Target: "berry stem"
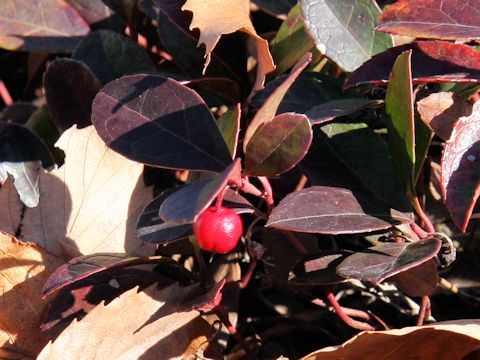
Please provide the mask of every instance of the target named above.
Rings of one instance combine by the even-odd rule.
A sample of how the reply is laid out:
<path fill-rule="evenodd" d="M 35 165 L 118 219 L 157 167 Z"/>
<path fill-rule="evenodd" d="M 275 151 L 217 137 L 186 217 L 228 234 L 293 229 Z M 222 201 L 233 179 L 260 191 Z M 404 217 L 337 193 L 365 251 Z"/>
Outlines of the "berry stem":
<path fill-rule="evenodd" d="M 219 211 L 222 206 L 224 198 L 226 191 L 228 188 L 228 186 L 225 186 L 224 188 L 219 194 L 216 201 L 216 210 Z"/>

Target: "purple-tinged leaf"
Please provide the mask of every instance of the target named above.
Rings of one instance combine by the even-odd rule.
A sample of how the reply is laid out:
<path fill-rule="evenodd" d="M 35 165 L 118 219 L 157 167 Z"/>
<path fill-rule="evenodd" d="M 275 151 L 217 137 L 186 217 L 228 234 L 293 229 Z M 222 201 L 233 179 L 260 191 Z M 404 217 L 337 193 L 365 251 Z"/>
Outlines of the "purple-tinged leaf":
<path fill-rule="evenodd" d="M 341 264 L 337 266 L 337 274 L 346 278 L 352 278 L 377 284 L 390 277 L 397 274 L 417 266 L 433 258 L 439 252 L 441 245 L 441 241 L 437 239 L 430 239 L 407 243 L 387 243 L 375 246 L 362 251 L 357 252 L 347 257 Z"/>
<path fill-rule="evenodd" d="M 395 281 L 400 290 L 407 294 L 408 296 L 419 297 L 432 295 L 436 292 L 439 281 L 439 277 L 436 262 L 431 258 L 430 260 L 410 269 L 393 276 L 391 280 Z"/>
<path fill-rule="evenodd" d="M 480 9 L 478 0 L 424 0 L 420 1 L 416 0 L 400 0 L 395 3 L 386 7 L 382 14 L 377 20 L 377 25 L 374 30 L 391 33 L 396 35 L 411 36 L 419 38 L 432 38 L 448 40 L 459 40 L 466 41 L 476 39 L 480 39 Z"/>
<path fill-rule="evenodd" d="M 189 271 L 173 260 L 167 257 L 158 256 L 142 257 L 134 257 L 119 253 L 98 253 L 95 254 L 77 257 L 72 259 L 67 263 L 56 269 L 50 276 L 44 286 L 42 296 L 45 297 L 71 284 L 107 270 L 122 268 L 138 265 L 147 264 L 155 264 L 163 267 L 168 271 L 174 271 L 186 277 L 189 277 Z"/>
<path fill-rule="evenodd" d="M 54 163 L 53 159 L 46 145 L 39 137 L 26 127 L 11 123 L 0 122 L 0 182 L 4 182 L 8 173 L 14 178 L 14 185 L 24 205 L 28 207 L 34 207 L 38 205 L 40 196 L 39 187 L 39 179 L 41 167 L 46 169 L 53 167 Z"/>
<path fill-rule="evenodd" d="M 196 217 L 210 205 L 210 204 L 224 189 L 230 179 L 240 177 L 241 169 L 240 159 L 237 160 L 220 173 L 211 179 L 197 182 L 187 185 L 183 187 L 169 196 L 163 202 L 159 211 L 159 217 L 163 220 L 169 222 L 173 222 L 181 224 L 189 223 L 193 223 Z"/>
<path fill-rule="evenodd" d="M 338 251 L 332 251 L 326 252 L 301 262 L 294 270 L 293 274 L 289 280 L 289 283 L 295 285 L 324 285 L 340 283 L 348 280 L 336 274 L 336 267 L 347 257 L 354 253 L 348 250 L 340 250 Z"/>
<path fill-rule="evenodd" d="M 276 112 L 276 115 L 287 112 L 305 113 L 310 109 L 322 103 L 335 99 L 341 99 L 346 97 L 342 91 L 341 86 L 341 82 L 334 78 L 313 72 L 306 72 L 299 75 L 298 77 L 284 96 Z M 252 100 L 252 104 L 259 109 L 280 85 L 284 82 L 288 75 L 284 74 L 266 84 L 265 89 L 256 94 Z"/>
<path fill-rule="evenodd" d="M 403 212 L 413 220 L 413 216 L 410 212 L 411 208 L 396 174 L 386 141 L 363 123 L 332 123 L 314 127 L 314 140 L 310 149 L 301 164 L 302 169 L 312 185 L 319 185 L 345 188 L 354 191 L 359 191 L 370 194 L 370 201 L 389 206 Z"/>
<path fill-rule="evenodd" d="M 441 183 L 443 196 L 447 207 L 455 224 L 465 233 L 468 224 L 475 204 L 480 193 L 480 102 L 477 101 L 474 105 L 472 115 L 468 117 L 462 117 L 456 122 L 450 139 L 446 141 L 441 163 Z"/>
<path fill-rule="evenodd" d="M 115 30 L 121 32 L 125 26 L 121 19 L 113 13 L 113 11 L 100 1 L 96 0 L 66 0 L 90 26 L 92 30 L 107 29 Z"/>
<path fill-rule="evenodd" d="M 437 136 L 441 137 L 445 141 L 449 139 L 455 123 L 459 117 L 471 115 L 472 109 L 472 105 L 470 102 L 451 92 L 441 92 L 437 93 L 433 93 L 417 102 L 417 110 L 422 120 Z"/>
<path fill-rule="evenodd" d="M 161 273 L 132 268 L 112 268 L 75 282 L 61 289 L 54 299 L 50 302 L 48 310 L 40 326 L 43 333 L 47 338 L 52 339 L 56 338 L 63 329 L 74 319 L 80 320 L 97 305 L 102 301 L 108 303 L 126 291 L 136 286 L 141 290 L 159 281 L 166 286 L 172 284 L 173 280 L 167 280 Z"/>
<path fill-rule="evenodd" d="M 155 71 L 155 67 L 146 52 L 137 44 L 128 38 L 118 33 L 107 30 L 100 30 L 89 34 L 79 45 L 72 54 L 72 59 L 84 62 L 97 78 L 101 81 L 103 85 L 124 75 L 142 72 L 151 72 Z"/>
<path fill-rule="evenodd" d="M 164 244 L 187 237 L 193 234 L 192 224 L 182 224 L 167 222 L 163 221 L 159 216 L 159 211 L 160 207 L 167 197 L 173 193 L 178 189 L 170 189 L 165 191 L 151 202 L 143 211 L 138 221 L 136 228 L 137 234 L 141 240 L 157 244 Z"/>
<path fill-rule="evenodd" d="M 90 29 L 88 25 L 70 5 L 61 0 L 39 0 L 35 1 L 27 0 L 17 0 L 13 1 L 2 1 L 0 4 L 0 47 L 10 50 L 18 50 L 38 52 L 71 52 L 78 44 L 82 37 L 88 33 Z"/>
<path fill-rule="evenodd" d="M 257 129 L 251 138 L 247 146 L 245 153 L 245 171 L 248 175 L 255 176 L 274 176 L 288 171 L 301 161 L 307 152 L 312 142 L 312 131 L 310 123 L 307 117 L 303 114 L 291 113 L 284 113 L 277 116 Z"/>
<path fill-rule="evenodd" d="M 306 31 L 301 12 L 300 4 L 296 4 L 290 11 L 286 19 L 284 20 L 271 43 L 271 51 L 276 67 L 274 71 L 269 75 L 272 76 L 282 74 L 290 68 L 308 51 L 315 49 L 315 44 Z"/>
<path fill-rule="evenodd" d="M 396 224 L 412 222 L 411 216 L 381 205 L 377 202 L 371 202 L 370 195 L 345 189 L 325 186 L 313 186 L 302 190 L 289 194 L 273 209 L 266 226 L 285 230 L 314 233 L 336 234 L 370 232 L 389 228 Z"/>
<path fill-rule="evenodd" d="M 345 98 L 343 99 L 329 101 L 320 105 L 316 106 L 309 110 L 305 114 L 313 125 L 317 124 L 321 124 L 325 122 L 330 121 L 338 117 L 349 115 L 370 105 L 376 102 L 371 100 L 360 98 Z"/>
<path fill-rule="evenodd" d="M 238 83 L 228 78 L 224 77 L 201 77 L 203 78 L 198 78 L 180 81 L 182 84 L 187 86 L 195 90 L 202 91 L 206 91 L 210 94 L 212 94 L 228 104 L 235 104 L 241 101 L 241 97 L 240 88 Z"/>
<path fill-rule="evenodd" d="M 229 149 L 232 158 L 235 158 L 236 152 L 237 152 L 238 140 L 240 130 L 241 108 L 241 104 L 239 103 L 231 108 L 223 115 L 218 119 L 218 125 L 226 144 Z"/>
<path fill-rule="evenodd" d="M 196 170 L 223 171 L 232 161 L 230 153 L 220 132 L 215 119 L 204 102 L 196 92 L 172 79 L 151 75 L 140 74 L 123 77 L 109 83 L 97 94 L 92 106 L 92 122 L 100 136 L 109 147 L 130 159 L 150 165 L 159 167 Z"/>
<path fill-rule="evenodd" d="M 136 9 L 137 4 L 137 0 L 100 0 L 110 8 L 126 22 L 129 23 L 132 21 L 132 17 Z"/>
<path fill-rule="evenodd" d="M 387 49 L 393 45 L 391 35 L 376 33 L 373 30 L 375 19 L 381 14 L 378 5 L 372 0 L 348 0 L 340 1 L 320 0 L 316 1 L 308 0 L 300 0 L 305 24 L 318 49 L 344 70 L 350 72 L 356 69 L 372 56 Z"/>
<path fill-rule="evenodd" d="M 306 53 L 296 64 L 289 75 L 285 79 L 268 97 L 265 101 L 262 106 L 257 112 L 247 128 L 244 139 L 243 148 L 245 153 L 249 142 L 257 130 L 266 123 L 272 121 L 276 114 L 279 106 L 288 90 L 303 70 L 310 62 L 312 57 L 311 53 Z"/>
<path fill-rule="evenodd" d="M 415 158 L 415 128 L 413 102 L 413 94 L 410 62 L 411 56 L 411 49 L 400 55 L 395 62 L 388 85 L 385 102 L 386 106 L 388 137 L 388 142 L 393 162 L 404 185 L 407 195 L 411 198 L 416 197 L 414 173 L 416 159 Z"/>
<path fill-rule="evenodd" d="M 83 63 L 72 59 L 65 58 L 56 60 L 49 65 L 44 75 L 44 85 L 48 106 L 53 118 L 55 124 L 60 131 L 64 131 L 76 124 L 78 128 L 82 128 L 91 125 L 91 108 L 94 97 L 101 88 L 101 83 Z"/>
<path fill-rule="evenodd" d="M 407 50 L 412 50 L 412 58 L 411 62 L 412 70 L 412 79 L 414 84 L 433 82 L 480 82 L 480 52 L 466 45 L 443 41 L 418 41 L 413 43 L 399 46 L 391 48 L 375 56 L 351 74 L 351 75 L 346 81 L 344 87 L 347 88 L 364 84 L 379 85 L 387 83 L 394 63 L 398 56 L 403 52 Z"/>

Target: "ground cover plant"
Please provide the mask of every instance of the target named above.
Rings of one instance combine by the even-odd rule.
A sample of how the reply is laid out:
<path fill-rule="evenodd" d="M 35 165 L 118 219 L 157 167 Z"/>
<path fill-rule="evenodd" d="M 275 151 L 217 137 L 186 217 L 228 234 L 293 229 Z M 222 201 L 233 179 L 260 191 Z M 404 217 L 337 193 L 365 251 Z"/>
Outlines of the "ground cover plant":
<path fill-rule="evenodd" d="M 476 0 L 329 1 L 325 0 L 14 0 L 0 2 L 0 94 L 2 102 L 0 121 L 0 359 L 131 359 L 210 358 L 373 359 L 474 359 L 480 357 L 479 247 L 477 199 L 480 187 L 480 3 Z"/>

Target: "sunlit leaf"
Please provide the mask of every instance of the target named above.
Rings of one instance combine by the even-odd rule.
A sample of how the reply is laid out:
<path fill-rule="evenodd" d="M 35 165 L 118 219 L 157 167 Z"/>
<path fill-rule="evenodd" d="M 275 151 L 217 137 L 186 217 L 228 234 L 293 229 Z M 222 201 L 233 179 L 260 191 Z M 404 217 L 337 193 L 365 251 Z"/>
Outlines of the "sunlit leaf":
<path fill-rule="evenodd" d="M 123 77 L 111 82 L 100 91 L 93 102 L 92 113 L 92 121 L 100 136 L 110 148 L 133 160 L 146 164 L 160 167 L 199 170 L 221 171 L 232 162 L 230 153 L 220 132 L 215 119 L 201 97 L 194 91 L 172 79 L 156 75 L 139 74 Z"/>
<path fill-rule="evenodd" d="M 306 0 L 301 0 L 302 11 L 306 26 L 320 52 L 324 54 L 344 70 L 350 72 L 356 69 L 372 56 L 385 50 L 393 45 L 392 39 L 390 35 L 375 33 L 373 29 L 375 19 L 380 15 L 380 10 L 374 1 L 370 0 L 344 1 L 336 1 L 322 0 L 318 1 Z"/>
<path fill-rule="evenodd" d="M 237 105 L 231 108 L 223 115 L 218 119 L 218 124 L 219 128 L 228 147 L 232 158 L 234 158 L 237 150 L 238 140 L 240 130 L 241 110 L 241 106 L 239 102 Z"/>
<path fill-rule="evenodd" d="M 475 204 L 480 193 L 480 102 L 476 102 L 473 108 L 472 116 L 462 117 L 455 123 L 450 139 L 446 143 L 442 157 L 441 168 L 441 183 L 443 196 L 447 207 L 455 224 L 465 233 L 468 224 Z"/>

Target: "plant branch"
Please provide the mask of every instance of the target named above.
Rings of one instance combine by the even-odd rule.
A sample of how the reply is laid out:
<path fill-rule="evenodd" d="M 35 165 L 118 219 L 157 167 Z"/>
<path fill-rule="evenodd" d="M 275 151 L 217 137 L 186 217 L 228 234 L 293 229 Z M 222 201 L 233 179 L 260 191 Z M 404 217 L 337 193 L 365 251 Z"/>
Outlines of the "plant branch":
<path fill-rule="evenodd" d="M 327 297 L 327 299 L 334 309 L 337 314 L 343 322 L 353 328 L 364 331 L 370 331 L 375 330 L 374 327 L 367 323 L 358 321 L 353 319 L 345 313 L 342 307 L 340 306 L 335 297 L 328 287 L 323 287 L 324 290 Z"/>

